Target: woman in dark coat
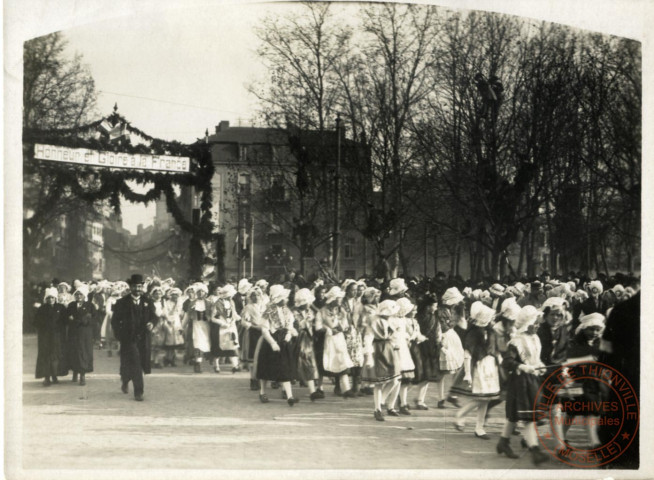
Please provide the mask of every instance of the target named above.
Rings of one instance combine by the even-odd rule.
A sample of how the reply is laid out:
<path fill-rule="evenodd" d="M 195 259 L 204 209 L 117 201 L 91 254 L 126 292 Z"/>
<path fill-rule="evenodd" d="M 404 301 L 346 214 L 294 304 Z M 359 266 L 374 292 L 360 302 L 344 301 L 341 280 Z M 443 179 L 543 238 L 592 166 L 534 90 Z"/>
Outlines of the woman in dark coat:
<path fill-rule="evenodd" d="M 62 345 L 66 341 L 65 307 L 57 302 L 58 292 L 56 288 L 49 288 L 45 290 L 44 303 L 37 311 L 35 319 L 35 324 L 38 334 L 38 352 L 35 379 L 44 378 L 43 385 L 47 387 L 54 383 L 58 383 L 57 375 L 65 368 Z"/>
<path fill-rule="evenodd" d="M 67 354 L 69 367 L 73 372 L 73 381 L 77 381 L 78 373 L 80 387 L 85 385 L 85 374 L 93 371 L 94 326 L 93 321 L 94 305 L 87 301 L 88 288 L 82 284 L 74 293 L 74 301 L 69 304 L 66 313 L 68 324 Z"/>

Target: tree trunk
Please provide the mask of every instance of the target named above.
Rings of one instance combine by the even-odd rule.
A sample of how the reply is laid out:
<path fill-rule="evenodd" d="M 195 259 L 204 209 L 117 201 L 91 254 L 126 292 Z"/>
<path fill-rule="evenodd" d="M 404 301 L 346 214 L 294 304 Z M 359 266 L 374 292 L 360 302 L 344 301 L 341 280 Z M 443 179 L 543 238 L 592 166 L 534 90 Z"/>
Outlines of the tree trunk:
<path fill-rule="evenodd" d="M 436 276 L 438 272 L 438 238 L 437 234 L 434 234 L 433 239 L 433 252 L 434 272 L 434 276 Z"/>
<path fill-rule="evenodd" d="M 516 272 L 519 277 L 522 275 L 524 264 L 524 256 L 526 253 L 526 245 L 528 237 L 528 234 L 524 233 L 523 234 L 520 243 L 519 257 L 519 261 L 517 269 L 517 272 Z"/>
<path fill-rule="evenodd" d="M 602 262 L 603 267 L 607 277 L 610 275 L 609 271 L 609 267 L 607 262 L 606 247 L 606 243 L 603 238 L 600 243 L 600 254 Z"/>
<path fill-rule="evenodd" d="M 461 250 L 461 245 L 459 240 L 457 240 L 456 251 L 455 273 L 455 277 L 460 275 L 460 270 Z"/>
<path fill-rule="evenodd" d="M 499 267 L 500 259 L 501 255 L 497 248 L 494 248 L 491 255 L 491 263 L 490 267 L 491 277 L 495 280 L 499 280 Z"/>

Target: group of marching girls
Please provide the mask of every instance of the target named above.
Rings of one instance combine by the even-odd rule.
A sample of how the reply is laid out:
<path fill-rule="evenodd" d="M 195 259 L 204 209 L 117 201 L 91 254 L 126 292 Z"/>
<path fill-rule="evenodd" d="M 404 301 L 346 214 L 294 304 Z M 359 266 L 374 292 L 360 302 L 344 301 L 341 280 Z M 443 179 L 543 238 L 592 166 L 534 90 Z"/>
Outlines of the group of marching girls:
<path fill-rule="evenodd" d="M 65 283 L 46 288 L 35 322 L 39 332 L 36 376 L 47 386 L 72 370 L 84 385 L 85 373 L 93 371 L 93 321 L 100 302 L 104 309 L 100 328 L 103 344 L 111 348 L 121 341 L 121 363 L 130 334 L 134 334 L 134 354 L 147 374 L 150 368 L 176 367 L 178 353 L 201 374 L 203 361 L 209 361 L 216 374 L 226 365 L 235 373 L 243 368 L 249 371 L 250 390 L 257 391 L 261 403 L 269 403 L 268 388 L 280 388 L 290 407 L 300 401 L 292 389 L 297 384 L 307 386 L 311 402 L 324 398 L 324 378 L 332 378 L 335 394 L 347 398 L 372 396 L 374 420 L 383 421 L 389 416 L 412 415 L 411 411 L 428 410 L 426 396 L 429 383 L 434 383 L 437 408 L 457 407 L 453 428 L 463 433 L 467 417 L 474 417 L 474 437 L 489 441 L 485 426 L 490 409 L 505 402 L 505 423 L 496 447 L 497 453 L 516 458 L 509 439 L 520 433 L 536 465 L 548 459 L 538 446 L 534 410 L 540 385 L 551 372 L 577 358 L 598 358 L 601 352 L 601 337 L 611 308 L 637 294 L 637 288 L 615 285 L 605 290 L 601 281 L 579 282 L 538 281 L 508 285 L 494 284 L 485 290 L 468 288 L 410 288 L 401 277 L 384 282 L 347 279 L 339 284 L 326 284 L 319 279 L 309 286 L 290 283 L 269 285 L 264 279 L 253 284 L 247 279 L 214 287 L 198 281 L 181 291 L 172 279 L 147 278 L 126 282 L 100 282 L 92 291 L 79 281 L 71 296 Z M 565 389 L 551 411 L 557 420 L 581 414 L 564 409 L 566 395 L 598 401 L 603 397 L 595 381 L 587 381 L 576 391 Z M 557 455 L 563 456 L 568 448 L 566 436 L 570 423 L 554 421 Z M 600 445 L 596 422 L 586 422 L 589 448 Z M 129 326 L 131 310 L 144 318 L 141 335 Z M 111 320 L 117 303 L 125 321 Z M 130 378 L 120 367 L 124 393 Z M 134 383 L 142 400 L 142 375 Z M 598 417 L 598 411 L 583 411 L 583 415 Z M 409 390 L 414 389 L 414 401 L 409 403 Z"/>

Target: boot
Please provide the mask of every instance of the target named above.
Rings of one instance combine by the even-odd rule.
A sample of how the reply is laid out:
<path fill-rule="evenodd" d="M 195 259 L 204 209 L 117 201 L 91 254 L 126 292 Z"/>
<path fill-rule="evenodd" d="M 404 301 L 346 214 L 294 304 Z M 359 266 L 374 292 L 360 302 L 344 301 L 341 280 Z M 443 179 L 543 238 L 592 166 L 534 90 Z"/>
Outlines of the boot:
<path fill-rule="evenodd" d="M 77 382 L 78 380 L 78 373 L 76 372 L 73 373 L 72 382 Z"/>
<path fill-rule="evenodd" d="M 85 386 L 86 384 L 85 379 L 85 375 L 83 372 L 81 375 L 80 373 L 80 377 L 79 384 L 81 386 Z"/>
<path fill-rule="evenodd" d="M 538 446 L 534 446 L 529 448 L 532 457 L 532 461 L 534 465 L 538 465 L 548 460 L 548 456 L 544 453 L 542 452 Z"/>
<path fill-rule="evenodd" d="M 194 373 L 202 373 L 201 364 L 199 362 L 195 362 L 194 365 Z"/>
<path fill-rule="evenodd" d="M 499 441 L 496 447 L 497 454 L 505 453 L 508 458 L 514 459 L 520 457 L 514 453 L 510 445 L 510 439 L 508 438 L 500 437 Z"/>
<path fill-rule="evenodd" d="M 352 390 L 356 395 L 357 397 L 361 397 L 366 396 L 364 392 L 360 390 L 361 378 L 359 375 L 353 377 L 353 383 Z"/>
<path fill-rule="evenodd" d="M 113 351 L 110 349 L 108 349 L 107 352 L 107 356 L 109 357 L 113 357 Z"/>

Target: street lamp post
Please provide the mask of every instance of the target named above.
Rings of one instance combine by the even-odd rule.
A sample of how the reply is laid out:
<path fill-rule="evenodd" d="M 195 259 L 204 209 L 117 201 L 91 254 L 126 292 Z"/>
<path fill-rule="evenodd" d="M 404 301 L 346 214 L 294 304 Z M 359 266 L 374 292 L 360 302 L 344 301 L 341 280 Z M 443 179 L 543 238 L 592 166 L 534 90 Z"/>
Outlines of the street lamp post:
<path fill-rule="evenodd" d="M 339 113 L 336 119 L 337 149 L 337 156 L 334 191 L 334 222 L 333 245 L 333 256 L 334 272 L 337 280 L 340 280 L 339 242 L 340 230 L 340 194 L 339 190 L 340 186 L 341 150 L 341 118 Z"/>

